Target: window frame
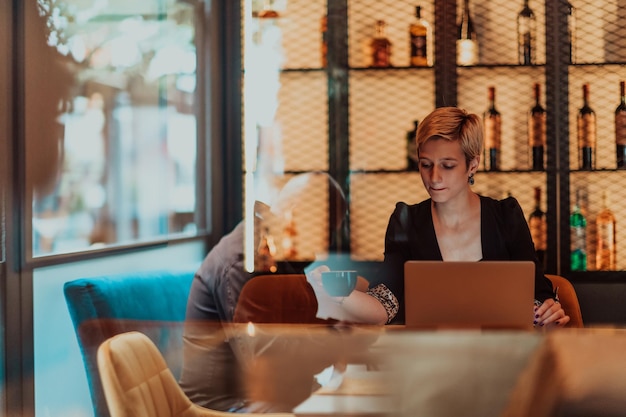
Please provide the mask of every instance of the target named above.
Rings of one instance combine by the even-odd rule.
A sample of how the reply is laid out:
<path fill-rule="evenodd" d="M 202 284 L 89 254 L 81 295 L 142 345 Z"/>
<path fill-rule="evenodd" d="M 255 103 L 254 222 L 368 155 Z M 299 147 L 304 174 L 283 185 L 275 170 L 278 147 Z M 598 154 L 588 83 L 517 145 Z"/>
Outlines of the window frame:
<path fill-rule="evenodd" d="M 20 186 L 21 195 L 19 204 L 22 214 L 19 223 L 21 227 L 21 255 L 24 267 L 28 269 L 111 256 L 116 254 L 139 250 L 147 250 L 172 244 L 198 240 L 210 242 L 215 218 L 212 214 L 213 200 L 220 197 L 212 192 L 212 184 L 216 171 L 212 167 L 216 161 L 208 151 L 212 146 L 213 138 L 220 138 L 214 134 L 222 131 L 211 124 L 221 118 L 212 116 L 218 103 L 214 90 L 219 88 L 215 77 L 208 77 L 209 71 L 215 71 L 210 66 L 212 60 L 206 50 L 213 46 L 208 42 L 213 42 L 209 29 L 215 22 L 215 16 L 209 12 L 206 0 L 185 0 L 194 7 L 195 29 L 200 36 L 195 36 L 197 60 L 196 75 L 197 84 L 195 93 L 197 138 L 196 145 L 196 201 L 194 215 L 197 232 L 193 235 L 178 233 L 171 233 L 147 239 L 121 243 L 112 243 L 100 248 L 86 248 L 81 250 L 33 256 L 32 197 L 26 194 L 24 177 L 26 169 L 24 123 L 25 106 L 23 100 L 17 105 L 19 117 L 15 122 L 17 127 L 14 137 L 18 138 L 17 145 L 21 148 L 20 157 L 16 163 L 21 180 L 17 182 Z M 19 15 L 17 27 L 23 37 L 29 17 L 25 15 L 24 6 L 19 5 L 19 9 L 14 12 Z M 15 73 L 18 80 L 17 95 L 24 96 L 24 66 Z M 23 46 L 15 50 L 14 55 L 22 54 Z M 18 62 L 23 62 L 25 57 L 21 56 Z"/>

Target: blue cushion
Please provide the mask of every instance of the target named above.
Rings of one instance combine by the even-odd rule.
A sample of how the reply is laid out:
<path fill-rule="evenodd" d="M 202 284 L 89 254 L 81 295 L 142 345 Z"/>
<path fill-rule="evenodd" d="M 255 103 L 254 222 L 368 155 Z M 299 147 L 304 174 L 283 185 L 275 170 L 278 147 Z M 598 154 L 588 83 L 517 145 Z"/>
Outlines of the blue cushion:
<path fill-rule="evenodd" d="M 188 295 L 196 268 L 183 270 L 160 270 L 77 279 L 66 283 L 64 287 L 64 293 L 84 362 L 96 417 L 109 417 L 99 377 L 96 356 L 99 345 L 107 339 L 117 334 L 133 330 L 139 331 L 150 337 L 160 350 L 174 374 L 178 376 L 182 362 L 182 333 Z"/>

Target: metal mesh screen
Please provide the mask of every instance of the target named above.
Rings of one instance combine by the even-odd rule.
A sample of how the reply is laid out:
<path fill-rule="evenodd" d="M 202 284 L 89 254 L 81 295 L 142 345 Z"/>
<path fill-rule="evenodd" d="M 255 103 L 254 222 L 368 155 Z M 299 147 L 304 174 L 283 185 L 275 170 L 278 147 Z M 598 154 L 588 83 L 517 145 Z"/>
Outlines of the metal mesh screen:
<path fill-rule="evenodd" d="M 562 50 L 569 49 L 567 37 L 554 28 L 546 13 L 553 4 L 536 0 L 528 1 L 536 20 L 536 65 L 518 65 L 517 34 L 517 16 L 523 6 L 523 0 L 470 0 L 470 9 L 479 42 L 479 64 L 469 67 L 456 67 L 455 79 L 442 81 L 456 84 L 457 97 L 442 98 L 480 116 L 488 108 L 488 87 L 496 87 L 495 104 L 502 118 L 501 172 L 478 172 L 475 191 L 498 199 L 510 194 L 518 199 L 527 217 L 534 208 L 533 187 L 542 189 L 542 210 L 548 210 L 549 228 L 557 238 L 549 239 L 565 261 L 569 255 L 569 216 L 576 189 L 583 189 L 587 221 L 588 269 L 594 270 L 596 239 L 595 219 L 601 208 L 601 195 L 604 190 L 617 221 L 617 269 L 626 268 L 621 226 L 626 222 L 626 212 L 619 204 L 626 196 L 622 183 L 626 171 L 616 170 L 614 112 L 619 102 L 619 82 L 626 78 L 626 27 L 620 24 L 626 15 L 624 0 L 591 1 L 571 0 L 573 25 L 572 64 L 565 62 L 566 76 L 555 77 Z M 415 6 L 420 5 L 423 18 L 431 23 L 434 39 L 435 1 L 375 0 L 347 0 L 348 68 L 348 114 L 349 137 L 335 139 L 348 141 L 350 151 L 345 162 L 350 168 L 350 246 L 354 259 L 382 260 L 384 231 L 396 201 L 418 202 L 426 197 L 418 173 L 407 171 L 407 134 L 414 120 L 421 120 L 433 109 L 438 90 L 435 74 L 442 67 L 409 68 L 409 25 L 414 19 Z M 279 101 L 276 120 L 281 132 L 284 170 L 294 172 L 328 169 L 329 140 L 328 73 L 321 69 L 321 19 L 327 8 L 327 1 L 275 0 L 275 4 L 281 15 L 278 24 L 282 30 L 283 61 L 281 67 Z M 528 112 L 534 104 L 533 83 L 540 83 L 540 103 L 548 109 L 549 125 L 557 127 L 548 134 L 548 166 L 546 172 L 530 172 L 528 133 Z M 590 104 L 597 116 L 596 172 L 578 171 L 577 114 L 582 104 L 582 86 L 590 84 Z M 385 33 L 392 46 L 390 68 L 370 68 L 371 59 L 370 46 L 377 20 L 385 20 Z M 548 41 L 556 36 L 559 48 L 551 49 Z M 457 1 L 457 20 L 464 2 Z M 558 268 L 568 272 L 569 264 Z"/>
<path fill-rule="evenodd" d="M 598 241 L 598 229 L 596 223 L 599 214 L 602 209 L 602 194 L 606 193 L 608 206 L 612 211 L 616 220 L 616 269 L 621 270 L 626 269 L 626 242 L 624 242 L 624 224 L 626 224 L 626 211 L 620 203 L 626 198 L 626 189 L 624 185 L 626 171 L 616 170 L 615 125 L 615 111 L 620 102 L 620 81 L 626 80 L 626 28 L 623 23 L 626 12 L 626 4 L 620 0 L 590 1 L 573 0 L 569 2 L 574 6 L 576 27 L 575 35 L 574 64 L 569 67 L 568 77 L 569 103 L 568 113 L 569 137 L 569 167 L 572 172 L 569 176 L 570 208 L 575 204 L 577 189 L 581 194 L 581 209 L 587 220 L 587 270 L 595 270 Z M 583 103 L 582 84 L 589 84 L 589 105 L 594 110 L 596 117 L 597 141 L 595 150 L 596 154 L 596 172 L 579 171 L 577 136 L 577 114 Z"/>

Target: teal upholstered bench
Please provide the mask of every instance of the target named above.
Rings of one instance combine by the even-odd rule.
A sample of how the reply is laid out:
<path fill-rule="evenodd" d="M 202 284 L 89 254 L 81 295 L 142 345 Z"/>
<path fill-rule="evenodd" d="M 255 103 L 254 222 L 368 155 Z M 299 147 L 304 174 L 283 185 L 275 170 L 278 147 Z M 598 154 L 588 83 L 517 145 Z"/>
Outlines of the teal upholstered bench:
<path fill-rule="evenodd" d="M 65 283 L 64 288 L 65 297 L 83 358 L 95 413 L 95 417 L 105 417 L 109 416 L 97 369 L 96 356 L 97 349 L 102 342 L 114 335 L 133 330 L 138 330 L 150 337 L 162 353 L 173 373 L 178 377 L 182 363 L 182 334 L 188 296 L 192 280 L 195 272 L 195 268 L 182 270 L 159 270 L 144 272 L 112 275 L 78 279 Z"/>

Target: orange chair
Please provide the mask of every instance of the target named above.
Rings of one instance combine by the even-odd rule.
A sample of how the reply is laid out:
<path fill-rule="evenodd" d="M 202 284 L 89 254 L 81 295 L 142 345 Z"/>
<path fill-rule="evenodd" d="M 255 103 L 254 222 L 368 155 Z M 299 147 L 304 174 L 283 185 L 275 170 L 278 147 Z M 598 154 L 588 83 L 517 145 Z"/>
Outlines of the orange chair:
<path fill-rule="evenodd" d="M 307 281 L 305 274 L 275 274 L 273 275 L 259 275 L 247 282 L 242 289 L 234 314 L 233 322 L 240 323 L 252 322 L 259 323 L 325 324 L 334 323 L 337 321 L 316 318 L 318 303 L 312 287 Z"/>
<path fill-rule="evenodd" d="M 558 275 L 550 275 L 546 275 L 551 281 L 554 289 L 558 288 L 558 294 L 559 300 L 566 314 L 570 316 L 570 321 L 565 327 L 581 328 L 584 327 L 582 315 L 577 295 L 574 287 L 568 279 Z"/>

